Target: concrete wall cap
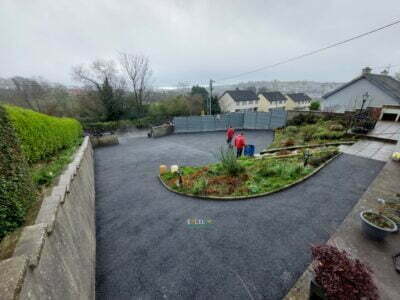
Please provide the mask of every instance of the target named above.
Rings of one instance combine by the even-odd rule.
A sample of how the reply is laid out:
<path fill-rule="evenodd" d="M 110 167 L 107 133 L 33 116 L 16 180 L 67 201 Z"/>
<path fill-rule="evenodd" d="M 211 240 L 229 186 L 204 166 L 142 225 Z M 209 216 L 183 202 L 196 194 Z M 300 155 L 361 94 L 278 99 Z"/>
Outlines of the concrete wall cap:
<path fill-rule="evenodd" d="M 47 232 L 50 234 L 53 230 L 55 225 L 57 213 L 61 203 L 61 200 L 60 195 L 54 195 L 52 194 L 51 196 L 47 197 L 43 200 L 41 208 L 37 217 L 35 223 L 36 224 L 44 223 L 47 224 Z"/>
<path fill-rule="evenodd" d="M 47 224 L 42 223 L 34 225 L 25 227 L 22 232 L 15 250 L 13 255 L 19 256 L 24 255 L 28 258 L 30 267 L 35 267 L 38 265 L 45 240 L 47 236 Z"/>
<path fill-rule="evenodd" d="M 28 258 L 25 256 L 16 256 L 6 260 L 0 261 L 0 298 L 5 300 L 18 299 L 18 297 L 22 287 L 27 269 L 28 263 Z"/>

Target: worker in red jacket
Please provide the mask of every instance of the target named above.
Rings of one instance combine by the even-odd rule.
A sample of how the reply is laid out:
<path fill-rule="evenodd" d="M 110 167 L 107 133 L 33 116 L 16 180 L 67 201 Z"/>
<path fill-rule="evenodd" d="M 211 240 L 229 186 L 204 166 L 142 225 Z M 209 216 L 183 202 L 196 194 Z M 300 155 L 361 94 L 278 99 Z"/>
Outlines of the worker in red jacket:
<path fill-rule="evenodd" d="M 244 136 L 243 133 L 239 133 L 241 134 L 235 138 L 235 146 L 237 149 L 237 157 L 239 158 L 242 154 L 244 148 L 246 144 L 246 141 Z"/>
<path fill-rule="evenodd" d="M 231 142 L 234 136 L 235 132 L 233 128 L 232 127 L 231 125 L 227 130 L 226 134 L 227 138 L 227 143 L 230 147 L 231 146 Z"/>

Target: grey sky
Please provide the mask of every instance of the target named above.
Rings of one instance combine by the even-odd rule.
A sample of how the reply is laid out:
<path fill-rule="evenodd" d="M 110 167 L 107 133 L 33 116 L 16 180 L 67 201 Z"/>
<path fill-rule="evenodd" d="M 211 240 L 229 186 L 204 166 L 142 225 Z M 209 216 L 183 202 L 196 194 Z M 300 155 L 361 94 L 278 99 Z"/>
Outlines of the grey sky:
<path fill-rule="evenodd" d="M 57 0 L 0 0 L 0 77 L 8 77 L 16 75 L 29 76 L 42 76 L 50 80 L 73 85 L 70 74 L 72 66 L 99 58 L 116 58 L 118 51 L 148 55 L 152 63 L 156 85 L 174 85 L 180 81 L 203 83 L 210 78 L 223 78 L 276 62 L 380 26 L 400 18 L 400 5 L 398 0 L 377 1 L 373 0 L 309 0 L 305 1 L 287 0 L 242 1 L 236 0 Z M 400 24 L 387 30 L 308 58 L 279 67 L 236 79 L 233 81 L 264 80 L 293 80 L 344 81 L 350 79 L 359 73 L 362 65 L 383 66 L 389 64 L 399 65 L 393 71 L 400 71 Z"/>

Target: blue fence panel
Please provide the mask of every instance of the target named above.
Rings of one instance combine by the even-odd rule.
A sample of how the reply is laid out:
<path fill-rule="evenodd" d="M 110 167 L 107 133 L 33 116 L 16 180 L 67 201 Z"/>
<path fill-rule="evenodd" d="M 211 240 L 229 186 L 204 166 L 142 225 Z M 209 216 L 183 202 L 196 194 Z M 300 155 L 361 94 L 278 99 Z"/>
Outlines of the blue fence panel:
<path fill-rule="evenodd" d="M 256 129 L 257 117 L 257 112 L 245 112 L 244 115 L 244 128 L 249 129 Z"/>
<path fill-rule="evenodd" d="M 206 115 L 208 116 L 202 116 L 202 123 L 203 131 L 216 131 L 215 124 L 214 116 L 210 115 L 212 116 Z"/>
<path fill-rule="evenodd" d="M 187 132 L 187 118 L 185 117 L 176 117 L 173 119 L 174 125 L 174 131 L 178 133 Z"/>
<path fill-rule="evenodd" d="M 255 128 L 258 129 L 269 129 L 269 125 L 271 113 L 267 112 L 258 112 L 256 126 Z"/>
<path fill-rule="evenodd" d="M 278 109 L 274 109 L 269 112 L 256 112 L 234 113 L 224 114 L 213 116 L 201 116 L 179 117 L 174 117 L 175 133 L 192 132 L 212 131 L 221 130 L 225 130 L 230 126 L 237 129 L 273 129 L 285 126 L 287 118 L 287 112 L 284 110 Z"/>
<path fill-rule="evenodd" d="M 287 112 L 283 110 L 274 110 L 272 111 L 271 112 L 271 120 L 270 122 L 269 129 L 273 129 L 277 128 L 282 127 L 286 124 Z"/>
<path fill-rule="evenodd" d="M 230 118 L 228 126 L 232 126 L 233 128 L 242 129 L 243 129 L 244 123 L 244 114 L 242 113 L 230 113 L 229 116 Z"/>
<path fill-rule="evenodd" d="M 227 114 L 223 114 L 215 116 L 215 130 L 226 130 L 229 126 L 230 120 L 230 116 Z"/>

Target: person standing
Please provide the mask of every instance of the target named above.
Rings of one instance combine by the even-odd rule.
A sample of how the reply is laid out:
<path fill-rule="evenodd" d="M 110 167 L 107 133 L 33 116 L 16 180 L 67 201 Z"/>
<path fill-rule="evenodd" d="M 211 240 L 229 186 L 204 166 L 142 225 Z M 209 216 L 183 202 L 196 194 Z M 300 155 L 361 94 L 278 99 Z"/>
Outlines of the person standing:
<path fill-rule="evenodd" d="M 227 139 L 227 143 L 230 147 L 231 146 L 231 142 L 235 133 L 234 128 L 233 130 L 232 126 L 228 126 L 230 127 L 228 128 L 226 133 Z"/>
<path fill-rule="evenodd" d="M 237 149 L 237 158 L 238 158 L 242 155 L 244 147 L 245 147 L 246 143 L 246 141 L 243 133 L 240 133 L 235 139 L 235 146 Z"/>

